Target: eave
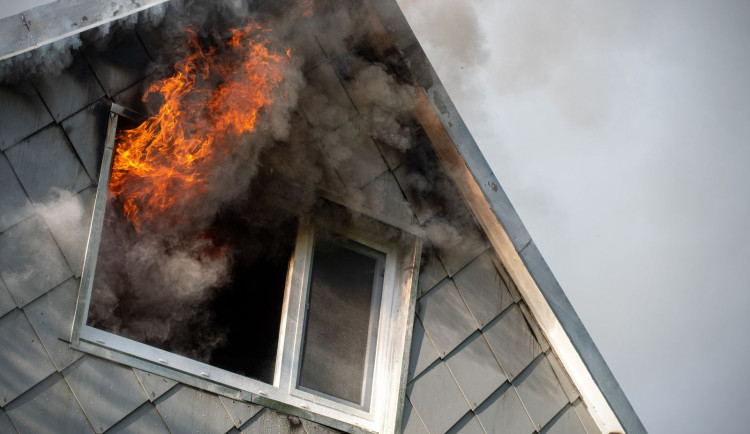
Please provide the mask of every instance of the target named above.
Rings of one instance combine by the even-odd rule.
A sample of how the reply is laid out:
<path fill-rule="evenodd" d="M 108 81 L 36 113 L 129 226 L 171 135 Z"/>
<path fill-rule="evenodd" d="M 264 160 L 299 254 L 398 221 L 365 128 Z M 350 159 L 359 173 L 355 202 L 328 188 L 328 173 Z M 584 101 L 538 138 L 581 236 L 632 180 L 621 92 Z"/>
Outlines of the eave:
<path fill-rule="evenodd" d="M 93 0 L 89 1 L 67 0 L 58 0 L 51 3 L 41 5 L 17 14 L 0 19 L 0 61 L 41 47 L 88 30 L 125 17 L 165 2 L 167 0 L 144 0 L 139 2 L 128 0 Z"/>

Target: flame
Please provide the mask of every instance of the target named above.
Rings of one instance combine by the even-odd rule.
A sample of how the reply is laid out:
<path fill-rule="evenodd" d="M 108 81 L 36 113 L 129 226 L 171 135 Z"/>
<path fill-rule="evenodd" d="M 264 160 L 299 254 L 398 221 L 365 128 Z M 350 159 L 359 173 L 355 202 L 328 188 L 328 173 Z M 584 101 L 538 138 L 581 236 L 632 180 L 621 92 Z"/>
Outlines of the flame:
<path fill-rule="evenodd" d="M 232 152 L 231 139 L 254 131 L 259 117 L 272 102 L 273 90 L 283 81 L 283 68 L 289 61 L 289 56 L 269 50 L 267 41 L 262 38 L 263 29 L 254 22 L 241 29 L 233 29 L 225 47 L 218 49 L 214 47 L 203 48 L 194 32 L 188 28 L 188 51 L 186 57 L 174 64 L 174 74 L 153 84 L 143 97 L 144 102 L 150 94 L 160 95 L 164 102 L 156 114 L 137 127 L 118 134 L 109 190 L 121 200 L 125 216 L 140 233 L 145 222 L 151 222 L 171 209 L 176 202 L 195 201 L 208 190 L 207 176 L 213 162 L 220 156 Z"/>

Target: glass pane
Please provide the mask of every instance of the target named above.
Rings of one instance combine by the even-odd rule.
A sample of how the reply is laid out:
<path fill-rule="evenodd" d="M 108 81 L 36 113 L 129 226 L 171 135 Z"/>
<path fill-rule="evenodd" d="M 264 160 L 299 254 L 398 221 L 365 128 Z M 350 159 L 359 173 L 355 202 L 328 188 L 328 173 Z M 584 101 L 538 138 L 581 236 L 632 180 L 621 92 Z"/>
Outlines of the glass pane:
<path fill-rule="evenodd" d="M 382 289 L 382 271 L 384 260 L 383 254 L 359 245 L 344 245 L 324 240 L 316 240 L 311 278 L 305 337 L 299 381 L 300 386 L 357 404 L 366 405 L 364 397 L 369 391 L 369 380 L 372 374 L 380 296 Z"/>

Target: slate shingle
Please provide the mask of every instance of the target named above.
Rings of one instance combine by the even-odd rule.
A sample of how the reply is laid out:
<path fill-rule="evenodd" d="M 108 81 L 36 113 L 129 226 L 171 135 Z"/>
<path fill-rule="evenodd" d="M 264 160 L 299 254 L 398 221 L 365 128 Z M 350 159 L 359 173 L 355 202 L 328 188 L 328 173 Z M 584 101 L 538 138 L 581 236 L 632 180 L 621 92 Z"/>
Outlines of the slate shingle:
<path fill-rule="evenodd" d="M 67 140 L 61 128 L 56 124 L 40 131 L 6 151 L 6 155 L 11 165 L 32 202 L 39 204 L 58 199 L 61 195 L 68 196 L 77 192 L 90 185 L 92 182 Z"/>
<path fill-rule="evenodd" d="M 0 257 L 0 275 L 18 306 L 24 306 L 73 275 L 70 269 L 51 234 L 44 224 L 41 218 L 34 216 L 16 225 L 0 234 L 0 249 L 3 253 Z"/>
<path fill-rule="evenodd" d="M 21 433 L 48 434 L 82 434 L 94 432 L 82 411 L 76 399 L 64 379 L 59 373 L 55 373 L 6 407 L 9 416 L 13 423 Z"/>

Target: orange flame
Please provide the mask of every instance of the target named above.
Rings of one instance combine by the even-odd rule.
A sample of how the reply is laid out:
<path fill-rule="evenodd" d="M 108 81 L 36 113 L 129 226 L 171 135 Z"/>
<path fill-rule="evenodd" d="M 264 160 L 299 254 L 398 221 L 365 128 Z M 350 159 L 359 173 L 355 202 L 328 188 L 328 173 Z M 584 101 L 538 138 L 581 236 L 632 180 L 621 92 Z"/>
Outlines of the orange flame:
<path fill-rule="evenodd" d="M 232 34 L 224 49 L 202 48 L 195 33 L 188 29 L 189 47 L 187 56 L 174 65 L 174 74 L 153 84 L 143 97 L 144 101 L 151 94 L 159 94 L 165 101 L 157 113 L 137 127 L 120 133 L 111 176 L 110 191 L 122 201 L 125 215 L 139 233 L 144 222 L 152 222 L 176 203 L 195 200 L 208 189 L 207 171 L 217 156 L 231 152 L 230 139 L 254 131 L 260 114 L 272 103 L 272 91 L 283 81 L 283 66 L 289 62 L 288 56 L 270 51 L 267 42 L 259 34 L 264 30 L 254 23 L 240 29 L 233 29 Z"/>

